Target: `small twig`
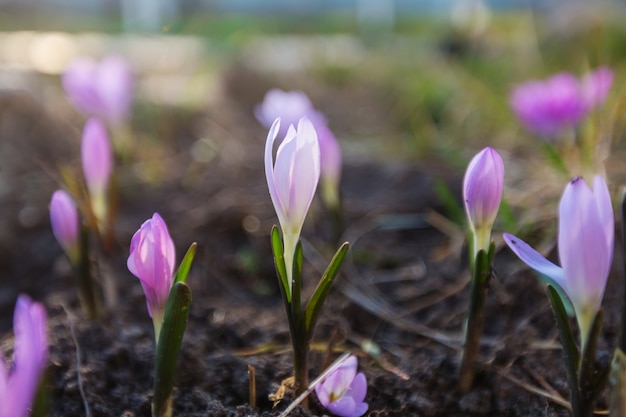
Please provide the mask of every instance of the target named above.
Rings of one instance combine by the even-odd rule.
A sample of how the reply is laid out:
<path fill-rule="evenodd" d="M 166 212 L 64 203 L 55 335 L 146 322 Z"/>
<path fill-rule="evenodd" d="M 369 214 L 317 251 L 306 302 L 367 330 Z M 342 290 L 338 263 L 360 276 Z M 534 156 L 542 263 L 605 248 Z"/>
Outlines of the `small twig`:
<path fill-rule="evenodd" d="M 316 378 L 311 382 L 305 391 L 301 394 L 281 413 L 279 417 L 287 417 L 291 411 L 292 411 L 303 401 L 307 398 L 307 397 L 324 378 L 339 367 L 345 359 L 349 357 L 351 353 L 349 352 L 345 352 L 330 366 Z"/>
<path fill-rule="evenodd" d="M 75 330 L 74 325 L 75 316 L 65 307 L 67 306 L 62 306 L 62 307 L 66 313 L 68 320 L 72 337 L 76 348 L 76 357 L 77 379 L 78 386 L 80 395 L 82 399 L 86 417 L 91 417 L 90 409 L 86 397 L 81 374 L 82 363 L 81 358 L 81 352 Z"/>
<path fill-rule="evenodd" d="M 249 384 L 249 402 L 252 407 L 256 407 L 256 389 L 255 370 L 254 366 L 249 364 L 248 366 Z"/>

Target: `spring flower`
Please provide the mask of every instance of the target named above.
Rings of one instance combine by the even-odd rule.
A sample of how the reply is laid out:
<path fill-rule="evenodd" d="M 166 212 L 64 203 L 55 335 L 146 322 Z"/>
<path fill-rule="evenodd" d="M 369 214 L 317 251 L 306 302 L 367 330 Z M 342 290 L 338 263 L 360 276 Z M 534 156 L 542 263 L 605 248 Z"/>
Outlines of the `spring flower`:
<path fill-rule="evenodd" d="M 330 207 L 337 208 L 339 204 L 339 188 L 342 164 L 342 156 L 341 149 L 337 140 L 332 132 L 328 127 L 326 120 L 323 114 L 315 109 L 306 94 L 300 91 L 284 91 L 277 89 L 272 89 L 266 93 L 263 102 L 255 108 L 255 115 L 261 124 L 269 128 L 277 117 L 281 119 L 281 127 L 278 133 L 278 137 L 284 137 L 290 125 L 296 126 L 301 117 L 307 117 L 314 125 L 318 138 L 320 153 L 320 180 L 323 201 Z"/>
<path fill-rule="evenodd" d="M 76 205 L 72 197 L 65 190 L 58 190 L 53 193 L 50 203 L 50 218 L 52 230 L 55 237 L 73 263 L 78 262 L 79 254 L 79 219 Z"/>
<path fill-rule="evenodd" d="M 140 279 L 146 297 L 148 311 L 153 320 L 157 342 L 172 283 L 175 263 L 175 247 L 166 225 L 159 214 L 154 213 L 151 219 L 146 220 L 137 232 L 132 237 L 129 256 L 127 262 L 127 266 L 130 272 Z"/>
<path fill-rule="evenodd" d="M 62 84 L 70 101 L 79 111 L 87 116 L 97 116 L 114 123 L 118 123 L 122 121 L 128 116 L 132 102 L 133 79 L 131 70 L 125 59 L 119 56 L 106 56 L 99 64 L 90 58 L 81 57 L 75 60 L 68 66 L 62 78 Z"/>
<path fill-rule="evenodd" d="M 474 256 L 481 250 L 488 251 L 491 239 L 491 230 L 501 202 L 503 192 L 504 172 L 504 165 L 501 157 L 494 149 L 487 147 L 475 156 L 470 162 L 466 171 L 463 184 L 463 196 L 466 213 L 469 220 L 474 240 Z"/>
<path fill-rule="evenodd" d="M 284 139 L 278 148 L 275 164 L 273 158 L 273 146 L 280 129 L 280 119 L 276 119 L 269 130 L 265 147 L 265 173 L 272 202 L 278 217 L 283 236 L 285 264 L 287 269 L 289 288 L 291 293 L 291 284 L 294 252 L 299 239 L 302 227 L 314 195 L 320 176 L 320 153 L 317 135 L 313 125 L 307 118 L 303 117 L 299 122 L 297 128 L 290 126 Z"/>
<path fill-rule="evenodd" d="M 365 414 L 368 409 L 368 404 L 363 401 L 365 397 L 367 389 L 367 382 L 364 373 L 357 373 L 357 358 L 353 355 L 347 358 L 336 370 L 332 372 L 319 384 L 315 388 L 316 394 L 321 404 L 332 413 L 338 416 L 345 417 L 359 417 Z"/>
<path fill-rule="evenodd" d="M 608 68 L 602 67 L 587 74 L 579 81 L 570 73 L 559 73 L 545 80 L 532 80 L 518 85 L 512 92 L 510 102 L 513 110 L 526 129 L 547 138 L 552 138 L 564 129 L 574 127 L 580 123 L 594 107 L 601 105 L 604 101 L 613 82 L 613 72 Z"/>
<path fill-rule="evenodd" d="M 513 252 L 530 267 L 554 280 L 565 292 L 573 304 L 581 336 L 581 345 L 584 346 L 595 316 L 599 311 L 612 261 L 614 246 L 614 217 L 608 188 L 602 177 L 596 176 L 592 190 L 582 178 L 575 178 L 566 187 L 560 202 L 559 211 L 558 251 L 562 267 L 556 265 L 546 259 L 526 243 L 512 235 L 504 233 L 504 239 Z"/>
<path fill-rule="evenodd" d="M 14 331 L 15 335 L 14 358 L 13 367 L 8 367 L 0 353 L 0 417 L 27 417 L 30 413 L 40 380 L 45 368 L 48 354 L 47 321 L 45 309 L 41 304 L 34 302 L 26 295 L 21 295 L 17 301 L 14 314 Z"/>
<path fill-rule="evenodd" d="M 100 223 L 104 223 L 107 211 L 107 201 L 108 185 L 112 170 L 113 164 L 113 158 L 110 140 L 105 126 L 98 118 L 91 118 L 87 122 L 84 128 L 81 147 L 81 157 L 83 170 L 92 205 L 94 214 Z"/>

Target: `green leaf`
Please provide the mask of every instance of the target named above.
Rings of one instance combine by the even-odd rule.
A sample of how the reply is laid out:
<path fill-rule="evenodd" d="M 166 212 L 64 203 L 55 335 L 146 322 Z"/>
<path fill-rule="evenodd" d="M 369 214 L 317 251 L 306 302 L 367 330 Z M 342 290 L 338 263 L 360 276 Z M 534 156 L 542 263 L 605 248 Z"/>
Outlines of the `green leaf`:
<path fill-rule="evenodd" d="M 443 206 L 446 213 L 449 219 L 456 224 L 463 226 L 466 222 L 465 212 L 463 207 L 458 201 L 454 194 L 450 189 L 447 183 L 440 179 L 438 179 L 434 182 L 433 189 L 439 201 Z"/>
<path fill-rule="evenodd" d="M 197 243 L 195 242 L 190 245 L 190 246 L 183 259 L 176 273 L 174 282 L 181 282 L 185 283 L 193 261 L 197 250 Z"/>
<path fill-rule="evenodd" d="M 172 393 L 177 359 L 188 320 L 189 310 L 192 298 L 190 288 L 183 282 L 176 282 L 171 289 L 156 350 L 155 363 L 154 395 L 152 405 L 152 417 L 170 417 L 172 413 Z"/>
<path fill-rule="evenodd" d="M 287 274 L 284 257 L 284 249 L 281 236 L 277 226 L 273 225 L 271 233 L 271 241 L 275 265 L 281 288 L 281 292 L 287 303 L 291 303 L 291 295 Z"/>
<path fill-rule="evenodd" d="M 320 280 L 314 292 L 309 300 L 305 309 L 305 330 L 308 340 L 312 337 L 316 322 L 324 302 L 344 259 L 349 248 L 349 243 L 345 242 L 336 252 L 329 265 Z"/>
<path fill-rule="evenodd" d="M 568 169 L 558 150 L 554 146 L 551 142 L 547 140 L 542 140 L 543 145 L 542 149 L 546 158 L 553 168 L 558 172 L 562 174 L 567 178 L 569 178 L 570 174 Z"/>
<path fill-rule="evenodd" d="M 302 320 L 301 322 L 302 313 L 301 296 L 302 282 L 303 252 L 301 243 L 299 240 L 295 248 L 293 267 L 293 282 L 292 291 L 291 314 L 297 329 L 301 333 Z M 297 336 L 301 338 L 301 335 Z"/>
<path fill-rule="evenodd" d="M 611 366 L 610 377 L 609 375 L 610 389 L 609 414 L 611 416 L 622 416 L 626 415 L 626 395 L 622 394 L 626 391 L 626 356 L 620 348 L 617 348 L 615 352 Z"/>
<path fill-rule="evenodd" d="M 580 415 L 580 392 L 578 382 L 578 367 L 580 354 L 575 342 L 567 314 L 560 296 L 553 286 L 547 285 L 547 292 L 552 310 L 557 323 L 566 364 L 567 375 L 567 379 L 571 394 L 572 415 L 576 417 Z"/>

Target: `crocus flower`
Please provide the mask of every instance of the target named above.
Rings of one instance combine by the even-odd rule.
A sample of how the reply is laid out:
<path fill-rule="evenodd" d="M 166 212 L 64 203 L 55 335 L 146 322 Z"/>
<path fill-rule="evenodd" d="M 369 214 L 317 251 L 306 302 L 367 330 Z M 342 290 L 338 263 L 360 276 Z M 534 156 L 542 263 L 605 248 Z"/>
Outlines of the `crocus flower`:
<path fill-rule="evenodd" d="M 272 202 L 278 217 L 283 236 L 285 264 L 287 269 L 290 292 L 291 286 L 294 251 L 299 238 L 303 224 L 313 198 L 320 176 L 320 153 L 317 135 L 312 123 L 306 118 L 301 118 L 296 129 L 292 126 L 289 127 L 286 136 L 278 148 L 275 164 L 273 160 L 273 146 L 280 129 L 280 119 L 276 119 L 269 130 L 265 147 L 265 173 Z"/>
<path fill-rule="evenodd" d="M 164 221 L 159 214 L 154 213 L 151 219 L 146 220 L 132 238 L 127 264 L 128 270 L 139 279 L 144 290 L 147 302 L 148 311 L 153 320 L 157 341 L 173 280 L 175 261 L 175 249 L 174 244 Z"/>
<path fill-rule="evenodd" d="M 17 301 L 14 314 L 14 331 L 15 335 L 14 358 L 12 367 L 7 366 L 0 353 L 0 417 L 27 417 L 30 413 L 42 374 L 45 368 L 48 354 L 47 327 L 47 321 L 45 309 L 41 304 L 34 302 L 26 295 L 21 295 Z"/>
<path fill-rule="evenodd" d="M 515 236 L 505 233 L 504 239 L 513 252 L 530 267 L 554 280 L 565 292 L 573 304 L 581 335 L 581 346 L 585 344 L 595 316 L 599 311 L 612 261 L 614 246 L 614 217 L 608 188 L 602 177 L 596 176 L 592 190 L 582 178 L 575 178 L 567 185 L 560 201 L 559 213 L 558 250 L 562 268 L 556 265 L 546 259 L 526 243 Z"/>
<path fill-rule="evenodd" d="M 474 256 L 481 250 L 488 251 L 491 239 L 491 230 L 501 202 L 503 192 L 504 172 L 504 165 L 501 157 L 494 149 L 487 147 L 475 156 L 470 162 L 466 171 L 463 184 L 463 195 L 465 208 L 473 235 L 474 243 Z"/>
<path fill-rule="evenodd" d="M 307 117 L 313 124 L 317 133 L 320 151 L 320 177 L 323 201 L 330 207 L 338 208 L 339 202 L 339 188 L 342 164 L 342 158 L 341 149 L 337 140 L 332 132 L 328 127 L 326 119 L 323 114 L 315 109 L 307 95 L 300 91 L 283 91 L 279 89 L 272 89 L 266 93 L 263 102 L 255 108 L 255 115 L 261 124 L 269 128 L 277 118 L 281 118 L 281 127 L 278 133 L 278 137 L 284 137 L 290 125 L 296 126 L 301 117 Z"/>
<path fill-rule="evenodd" d="M 78 110 L 87 116 L 97 116 L 114 123 L 118 123 L 124 120 L 129 113 L 132 100 L 133 80 L 132 73 L 128 64 L 125 59 L 119 56 L 107 56 L 99 64 L 90 58 L 81 57 L 70 63 L 63 76 L 62 82 L 69 99 Z"/>
<path fill-rule="evenodd" d="M 364 373 L 357 373 L 357 358 L 353 355 L 347 358 L 337 369 L 332 372 L 319 384 L 315 388 L 317 396 L 321 404 L 332 413 L 338 416 L 345 417 L 359 417 L 365 414 L 368 409 L 368 404 L 363 401 L 365 397 L 367 389 L 367 382 Z"/>
<path fill-rule="evenodd" d="M 65 190 L 58 190 L 53 193 L 50 203 L 50 218 L 52 230 L 55 237 L 73 263 L 77 263 L 79 256 L 79 219 L 76 205 L 72 197 Z"/>
<path fill-rule="evenodd" d="M 89 192 L 94 213 L 99 222 L 103 223 L 106 217 L 107 207 L 107 199 L 108 185 L 112 170 L 113 164 L 113 158 L 110 140 L 105 126 L 98 118 L 91 118 L 87 122 L 84 128 L 81 147 L 81 156 L 84 175 Z"/>
<path fill-rule="evenodd" d="M 587 110 L 585 104 L 582 100 L 579 81 L 572 75 L 567 73 L 559 73 L 544 81 L 540 80 L 532 80 L 519 85 L 514 89 L 511 98 L 511 106 L 525 128 L 539 135 L 549 138 L 553 137 L 564 128 L 576 126 L 585 117 Z"/>

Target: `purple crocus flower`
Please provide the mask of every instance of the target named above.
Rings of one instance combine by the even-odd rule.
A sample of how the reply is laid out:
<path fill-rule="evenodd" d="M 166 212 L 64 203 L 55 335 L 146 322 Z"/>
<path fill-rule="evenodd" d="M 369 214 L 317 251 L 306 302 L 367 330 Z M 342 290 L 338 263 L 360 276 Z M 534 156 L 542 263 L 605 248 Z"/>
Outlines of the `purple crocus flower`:
<path fill-rule="evenodd" d="M 328 127 L 326 119 L 323 114 L 315 109 L 307 95 L 300 91 L 283 91 L 279 89 L 272 89 L 266 93 L 263 102 L 255 108 L 255 115 L 261 124 L 269 128 L 277 118 L 281 118 L 281 127 L 278 133 L 278 137 L 284 137 L 290 125 L 296 126 L 302 117 L 307 117 L 312 123 L 317 133 L 320 151 L 320 177 L 323 201 L 330 207 L 339 207 L 339 187 L 342 164 L 342 156 L 341 149 L 337 140 L 332 132 Z"/>
<path fill-rule="evenodd" d="M 367 382 L 364 373 L 357 373 L 357 358 L 353 355 L 347 358 L 337 369 L 332 372 L 319 384 L 315 388 L 316 394 L 321 404 L 332 413 L 341 417 L 359 417 L 365 414 L 368 409 L 368 404 L 364 402 L 367 389 Z"/>
<path fill-rule="evenodd" d="M 99 222 L 104 223 L 107 211 L 107 197 L 108 185 L 113 166 L 113 157 L 110 140 L 105 126 L 98 118 L 91 118 L 86 123 L 83 132 L 81 147 L 81 160 L 87 186 L 90 196 L 93 212 Z"/>
<path fill-rule="evenodd" d="M 99 63 L 90 58 L 81 57 L 73 61 L 68 67 L 63 75 L 62 82 L 69 99 L 78 110 L 87 116 L 97 116 L 114 123 L 122 122 L 128 116 L 132 101 L 133 79 L 131 70 L 127 62 L 123 57 L 111 55 L 106 57 Z"/>
<path fill-rule="evenodd" d="M 463 184 L 463 197 L 466 212 L 473 235 L 474 243 L 474 256 L 481 250 L 488 251 L 491 239 L 491 230 L 494 222 L 502 199 L 504 178 L 504 166 L 501 156 L 494 149 L 487 147 L 477 154 L 470 162 L 466 171 Z"/>
<path fill-rule="evenodd" d="M 130 272 L 139 278 L 145 294 L 149 313 L 153 320 L 157 341 L 173 280 L 175 261 L 175 246 L 164 221 L 159 214 L 154 213 L 151 219 L 146 220 L 137 232 L 132 237 L 129 256 L 127 262 L 127 266 Z"/>
<path fill-rule="evenodd" d="M 614 79 L 610 68 L 602 67 L 585 75 L 581 81 L 577 80 L 571 73 L 559 73 L 545 80 L 532 80 L 518 85 L 512 92 L 510 102 L 513 110 L 525 128 L 532 132 L 550 139 L 554 138 L 562 129 L 575 127 L 588 115 L 589 111 L 603 103 Z"/>
<path fill-rule="evenodd" d="M 297 128 L 290 126 L 284 139 L 278 148 L 275 164 L 273 158 L 273 146 L 280 129 L 280 119 L 276 119 L 270 129 L 267 138 L 265 148 L 265 172 L 271 199 L 278 217 L 283 236 L 285 264 L 287 269 L 289 288 L 291 293 L 291 285 L 294 251 L 299 238 L 304 221 L 316 190 L 320 175 L 320 152 L 317 135 L 313 125 L 307 118 L 303 117 L 299 122 Z"/>
<path fill-rule="evenodd" d="M 573 304 L 581 335 L 581 346 L 585 344 L 595 316 L 599 311 L 612 261 L 614 246 L 614 217 L 608 188 L 602 177 L 596 176 L 592 190 L 582 178 L 575 178 L 566 187 L 559 205 L 559 219 L 558 250 L 562 268 L 556 265 L 546 259 L 522 240 L 505 232 L 504 240 L 515 254 L 530 267 L 554 280 L 565 292 Z"/>
<path fill-rule="evenodd" d="M 0 353 L 0 417 L 27 417 L 30 413 L 40 380 L 45 368 L 48 355 L 47 322 L 45 309 L 41 304 L 34 302 L 26 295 L 21 295 L 17 301 L 14 314 L 14 324 L 15 342 L 13 367 L 8 367 Z"/>
<path fill-rule="evenodd" d="M 77 207 L 73 199 L 70 194 L 63 190 L 58 190 L 53 193 L 50 203 L 50 218 L 52 230 L 55 237 L 73 263 L 78 262 L 79 252 L 79 220 Z"/>

